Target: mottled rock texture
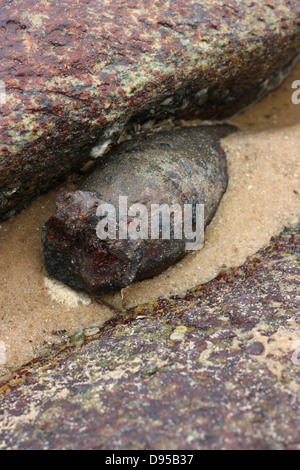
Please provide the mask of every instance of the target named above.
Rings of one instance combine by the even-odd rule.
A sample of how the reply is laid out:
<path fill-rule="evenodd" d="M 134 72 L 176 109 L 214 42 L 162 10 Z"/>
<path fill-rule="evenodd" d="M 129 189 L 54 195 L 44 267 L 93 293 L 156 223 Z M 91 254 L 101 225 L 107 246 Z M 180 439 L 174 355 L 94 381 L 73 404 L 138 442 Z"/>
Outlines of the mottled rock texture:
<path fill-rule="evenodd" d="M 100 294 L 113 291 L 158 274 L 181 259 L 192 249 L 199 249 L 204 240 L 204 228 L 212 220 L 227 186 L 227 170 L 226 157 L 218 139 L 238 130 L 232 126 L 199 126 L 160 132 L 147 136 L 141 135 L 114 147 L 99 163 L 78 191 L 61 193 L 56 202 L 57 209 L 43 228 L 42 236 L 46 267 L 49 274 L 75 289 Z M 169 230 L 162 231 L 162 220 L 159 211 L 165 207 L 169 212 L 162 217 Z M 195 209 L 193 218 L 187 217 L 186 204 Z M 107 217 L 103 204 L 109 204 L 112 212 L 112 218 Z M 107 229 L 99 231 L 99 223 Z M 108 225 L 112 231 L 107 239 Z M 188 218 L 193 224 L 188 229 Z M 145 214 L 138 223 L 140 214 Z M 204 210 L 200 212 L 200 204 Z"/>
<path fill-rule="evenodd" d="M 151 116 L 162 117 L 176 112 L 195 111 L 203 118 L 224 117 L 232 114 L 266 92 L 268 88 L 276 85 L 300 49 L 300 6 L 298 0 L 241 1 L 233 0 L 178 0 L 174 1 L 146 0 L 139 2 L 133 0 L 63 1 L 21 0 L 17 2 L 3 0 L 1 4 L 0 27 L 0 85 L 6 89 L 6 104 L 1 95 L 0 117 L 0 217 L 19 208 L 33 195 L 50 187 L 69 172 L 80 167 L 92 157 L 98 157 L 116 138 L 129 120 L 144 120 Z"/>
<path fill-rule="evenodd" d="M 0 449 L 296 449 L 300 449 L 299 416 L 299 370 L 300 354 L 299 331 L 299 283 L 300 233 L 299 228 L 286 230 L 263 250 L 250 258 L 242 267 L 231 269 L 221 274 L 214 280 L 188 293 L 184 299 L 163 300 L 121 313 L 119 317 L 105 325 L 98 334 L 84 342 L 84 332 L 80 332 L 71 339 L 69 345 L 44 358 L 34 361 L 17 372 L 11 380 L 0 387 Z"/>

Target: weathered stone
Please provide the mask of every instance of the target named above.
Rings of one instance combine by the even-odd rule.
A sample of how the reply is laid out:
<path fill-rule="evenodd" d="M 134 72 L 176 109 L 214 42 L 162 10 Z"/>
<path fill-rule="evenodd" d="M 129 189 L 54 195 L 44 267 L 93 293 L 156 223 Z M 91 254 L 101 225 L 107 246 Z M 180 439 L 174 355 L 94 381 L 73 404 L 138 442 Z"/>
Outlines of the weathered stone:
<path fill-rule="evenodd" d="M 146 0 L 142 2 L 114 0 L 69 2 L 63 1 L 21 0 L 17 2 L 2 1 L 0 27 L 0 216 L 23 206 L 31 196 L 50 187 L 69 172 L 80 167 L 92 157 L 100 156 L 120 133 L 125 124 L 131 120 L 144 120 L 152 116 L 162 117 L 171 114 L 195 111 L 202 118 L 225 117 L 234 113 L 278 84 L 293 59 L 300 51 L 300 8 L 297 0 L 243 2 L 235 0 L 211 1 L 179 0 L 175 1 Z M 6 102 L 2 91 L 5 84 Z"/>
<path fill-rule="evenodd" d="M 214 280 L 189 292 L 184 299 L 163 300 L 124 312 L 101 328 L 99 332 L 77 348 L 70 344 L 54 351 L 52 355 L 36 360 L 16 372 L 12 379 L 0 387 L 0 449 L 256 449 L 299 449 L 299 409 L 300 405 L 299 384 L 299 279 L 300 233 L 299 228 L 286 230 L 263 250 L 250 258 L 242 267 L 234 268 L 222 273 Z"/>
<path fill-rule="evenodd" d="M 203 242 L 201 233 L 214 215 L 227 186 L 227 172 L 226 157 L 218 139 L 236 130 L 234 126 L 199 126 L 160 132 L 147 136 L 140 135 L 136 138 L 118 145 L 102 159 L 78 191 L 62 193 L 56 201 L 57 210 L 43 228 L 42 236 L 46 267 L 49 274 L 75 289 L 101 294 L 123 288 L 134 282 L 157 275 L 185 256 L 189 249 L 198 249 Z M 110 204 L 112 219 L 105 217 L 104 206 L 101 223 L 99 210 L 103 204 Z M 158 211 L 165 207 L 171 212 L 163 216 L 164 224 L 168 224 L 166 234 L 162 230 L 162 219 Z M 194 209 L 193 219 L 187 216 L 185 204 Z M 199 205 L 204 205 L 204 221 L 201 211 L 196 215 Z M 188 230 L 188 219 L 193 220 L 193 229 Z M 106 239 L 108 224 L 112 232 Z M 142 212 L 144 222 L 136 217 Z M 106 226 L 101 234 L 99 224 Z M 156 227 L 159 233 L 154 233 Z"/>

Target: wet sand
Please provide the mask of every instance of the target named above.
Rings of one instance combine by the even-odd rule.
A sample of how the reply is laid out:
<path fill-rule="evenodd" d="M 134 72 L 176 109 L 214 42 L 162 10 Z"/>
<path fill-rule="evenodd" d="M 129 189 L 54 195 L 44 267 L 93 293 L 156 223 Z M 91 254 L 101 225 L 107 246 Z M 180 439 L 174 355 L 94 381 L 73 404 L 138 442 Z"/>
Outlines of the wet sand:
<path fill-rule="evenodd" d="M 228 159 L 229 183 L 227 191 L 213 220 L 206 230 L 204 248 L 198 252 L 189 254 L 179 263 L 155 278 L 132 285 L 118 293 L 103 297 L 103 301 L 117 308 L 128 307 L 176 294 L 183 295 L 190 288 L 214 278 L 220 271 L 229 267 L 241 265 L 247 257 L 266 245 L 271 237 L 280 233 L 284 226 L 296 224 L 300 213 L 300 105 L 293 104 L 291 100 L 292 93 L 291 82 L 300 79 L 300 62 L 298 62 L 291 77 L 277 90 L 243 113 L 228 121 L 242 129 L 239 133 L 230 135 L 222 141 Z M 6 378 L 13 369 L 48 351 L 51 345 L 61 343 L 78 330 L 96 328 L 117 313 L 113 310 L 84 295 L 76 293 L 48 278 L 44 269 L 42 248 L 40 239 L 42 226 L 54 211 L 56 195 L 63 189 L 75 189 L 79 182 L 71 179 L 57 189 L 36 199 L 20 214 L 13 219 L 0 223 L 0 380 Z M 199 125 L 201 121 L 180 121 L 180 125 Z M 173 120 L 162 124 L 166 128 L 175 126 Z"/>

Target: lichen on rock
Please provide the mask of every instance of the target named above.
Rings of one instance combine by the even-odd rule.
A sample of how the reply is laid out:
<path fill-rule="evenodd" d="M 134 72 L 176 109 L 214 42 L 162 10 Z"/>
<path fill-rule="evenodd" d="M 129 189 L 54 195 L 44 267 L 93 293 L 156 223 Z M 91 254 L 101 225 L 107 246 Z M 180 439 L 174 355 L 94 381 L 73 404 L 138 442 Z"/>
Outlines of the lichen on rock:
<path fill-rule="evenodd" d="M 14 376 L 0 387 L 1 409 L 0 448 L 5 449 L 173 449 L 299 449 L 299 431 L 297 419 L 299 412 L 299 345 L 298 336 L 300 226 L 285 231 L 271 241 L 268 246 L 249 258 L 243 266 L 225 271 L 215 279 L 190 291 L 185 297 L 159 301 L 139 306 L 123 313 L 90 335 L 80 330 L 68 344 L 55 349 L 52 354 L 36 360 L 15 372 Z"/>
<path fill-rule="evenodd" d="M 202 118 L 223 118 L 236 112 L 262 96 L 287 74 L 291 63 L 300 51 L 299 1 L 274 0 L 270 2 L 208 1 L 182 0 L 172 1 L 147 0 L 138 4 L 132 0 L 124 2 L 119 0 L 94 2 L 88 0 L 72 3 L 55 1 L 47 4 L 41 1 L 21 0 L 17 3 L 7 2 L 2 6 L 0 24 L 0 80 L 5 84 L 6 102 L 0 105 L 0 218 L 22 207 L 33 195 L 48 189 L 75 169 L 81 168 L 91 157 L 98 158 L 118 137 L 127 123 L 177 114 L 181 116 L 194 113 Z"/>

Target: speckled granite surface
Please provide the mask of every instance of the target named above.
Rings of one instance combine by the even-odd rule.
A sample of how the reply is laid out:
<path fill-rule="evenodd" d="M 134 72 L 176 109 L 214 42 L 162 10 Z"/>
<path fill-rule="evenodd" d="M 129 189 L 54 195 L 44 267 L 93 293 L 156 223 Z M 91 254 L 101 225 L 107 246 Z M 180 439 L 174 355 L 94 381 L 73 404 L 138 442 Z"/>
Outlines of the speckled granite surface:
<path fill-rule="evenodd" d="M 300 232 L 299 227 L 286 230 L 240 267 L 228 270 L 207 284 L 193 290 L 182 299 L 163 300 L 121 313 L 118 318 L 108 323 L 95 335 L 85 339 L 85 332 L 80 332 L 71 339 L 69 345 L 55 351 L 49 356 L 34 361 L 17 372 L 11 380 L 0 387 L 0 448 L 5 449 L 293 449 L 300 449 L 299 416 L 299 389 L 300 337 L 299 333 L 300 281 Z"/>
<path fill-rule="evenodd" d="M 0 217 L 22 206 L 35 193 L 46 190 L 72 170 L 79 168 L 92 157 L 97 157 L 114 142 L 125 124 L 131 119 L 143 120 L 153 116 L 160 117 L 194 108 L 202 118 L 221 117 L 231 115 L 278 83 L 287 67 L 300 50 L 300 9 L 298 0 L 243 1 L 231 0 L 218 1 L 178 0 L 174 1 L 144 0 L 138 3 L 132 0 L 104 0 L 100 2 L 85 0 L 78 2 L 63 1 L 23 0 L 13 2 L 5 0 L 1 6 L 0 33 L 0 85 L 6 89 L 6 103 L 1 95 L 0 116 Z"/>

